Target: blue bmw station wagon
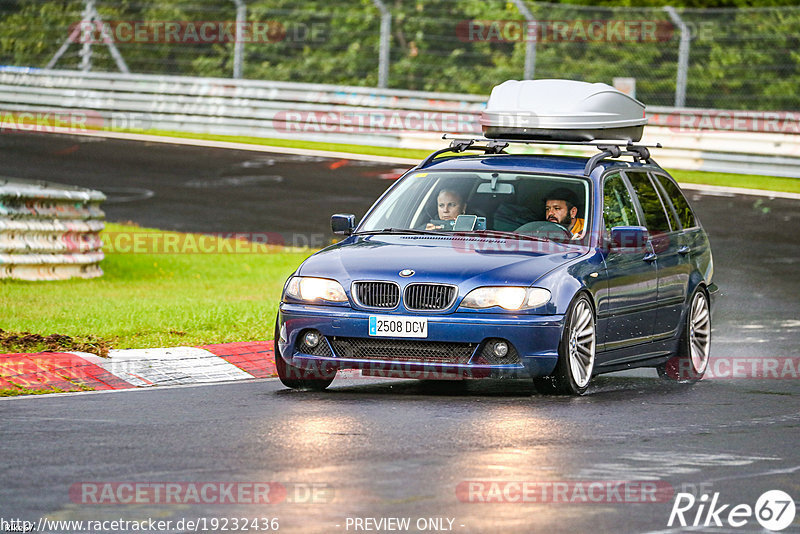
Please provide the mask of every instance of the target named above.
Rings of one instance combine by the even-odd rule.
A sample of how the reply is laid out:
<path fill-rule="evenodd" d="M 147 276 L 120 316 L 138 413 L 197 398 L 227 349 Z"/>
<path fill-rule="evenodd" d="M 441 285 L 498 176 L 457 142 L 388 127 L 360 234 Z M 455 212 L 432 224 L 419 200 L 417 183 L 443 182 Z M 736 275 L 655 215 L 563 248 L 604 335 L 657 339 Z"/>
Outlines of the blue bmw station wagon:
<path fill-rule="evenodd" d="M 589 157 L 505 153 L 510 145 L 554 139 L 554 127 L 538 123 L 538 139 L 527 124 L 524 136 L 505 138 L 457 139 L 406 173 L 387 190 L 356 226 L 354 215 L 333 215 L 332 230 L 347 237 L 308 258 L 285 283 L 275 329 L 275 359 L 280 380 L 289 388 L 325 389 L 340 369 L 360 369 L 364 375 L 423 379 L 530 378 L 542 393 L 579 395 L 585 392 L 593 375 L 636 367 L 655 367 L 662 378 L 692 383 L 702 377 L 708 363 L 711 327 L 711 298 L 716 291 L 709 240 L 697 216 L 673 178 L 650 158 L 649 148 L 631 143 L 629 129 L 618 142 L 571 141 L 597 146 L 598 152 Z M 594 140 L 598 135 L 584 128 L 583 134 Z M 612 137 L 616 129 L 601 133 Z"/>

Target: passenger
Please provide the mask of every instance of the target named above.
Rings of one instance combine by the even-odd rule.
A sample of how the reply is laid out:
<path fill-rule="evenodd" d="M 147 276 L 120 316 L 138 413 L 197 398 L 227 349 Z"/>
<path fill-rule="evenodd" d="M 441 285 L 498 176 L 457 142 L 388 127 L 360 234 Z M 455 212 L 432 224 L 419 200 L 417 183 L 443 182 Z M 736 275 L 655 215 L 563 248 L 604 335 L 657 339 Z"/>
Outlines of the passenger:
<path fill-rule="evenodd" d="M 575 193 L 564 187 L 551 190 L 545 197 L 545 220 L 559 224 L 565 228 L 572 234 L 572 238 L 576 239 L 583 233 L 585 226 L 585 219 L 577 217 L 578 211 Z"/>
<path fill-rule="evenodd" d="M 437 206 L 438 220 L 442 221 L 455 220 L 457 216 L 465 213 L 466 205 L 463 195 L 454 190 L 445 188 L 440 190 L 437 196 Z M 439 230 L 444 229 L 444 225 L 431 222 L 426 225 L 426 230 Z"/>

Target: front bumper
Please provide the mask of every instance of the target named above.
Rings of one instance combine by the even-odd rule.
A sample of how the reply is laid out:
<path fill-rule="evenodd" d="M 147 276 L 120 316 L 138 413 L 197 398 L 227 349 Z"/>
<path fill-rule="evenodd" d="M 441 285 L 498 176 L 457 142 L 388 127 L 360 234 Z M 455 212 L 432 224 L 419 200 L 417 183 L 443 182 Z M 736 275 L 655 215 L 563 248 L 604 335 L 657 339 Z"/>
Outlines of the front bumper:
<path fill-rule="evenodd" d="M 280 353 L 290 365 L 303 369 L 318 369 L 322 366 L 334 369 L 361 369 L 363 374 L 401 378 L 451 379 L 456 378 L 517 378 L 549 375 L 554 370 L 558 357 L 558 347 L 564 324 L 564 315 L 547 315 L 476 313 L 455 313 L 445 314 L 366 312 L 347 307 L 321 306 L 281 303 L 278 318 L 279 325 L 278 346 Z M 368 333 L 370 315 L 389 315 L 427 317 L 429 334 L 424 339 L 412 338 L 371 337 Z M 495 343 L 498 339 L 509 343 L 511 357 L 507 363 L 491 362 L 484 357 L 487 343 Z M 318 330 L 323 337 L 318 347 L 312 350 L 299 339 L 309 329 Z M 457 358 L 431 357 L 429 347 L 454 347 L 462 355 Z M 368 345 L 355 357 L 353 345 Z M 381 346 L 380 354 L 371 355 L 369 346 Z M 414 347 L 421 351 L 417 358 Z"/>

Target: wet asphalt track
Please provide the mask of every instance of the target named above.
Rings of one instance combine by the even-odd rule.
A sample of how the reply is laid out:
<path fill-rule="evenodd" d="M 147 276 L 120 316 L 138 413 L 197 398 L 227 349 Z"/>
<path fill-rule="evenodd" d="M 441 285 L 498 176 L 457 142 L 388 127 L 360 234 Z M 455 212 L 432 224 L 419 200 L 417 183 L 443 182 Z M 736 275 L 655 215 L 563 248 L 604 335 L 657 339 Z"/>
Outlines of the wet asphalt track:
<path fill-rule="evenodd" d="M 720 503 L 753 505 L 762 492 L 780 487 L 800 502 L 800 409 L 797 380 L 716 380 L 685 388 L 662 384 L 650 370 L 598 377 L 586 398 L 570 399 L 533 395 L 525 383 L 484 382 L 437 387 L 412 381 L 338 379 L 326 393 L 289 392 L 273 380 L 212 386 L 5 400 L 0 403 L 2 463 L 0 511 L 2 518 L 115 519 L 219 517 L 278 517 L 284 532 L 346 532 L 346 517 L 426 517 L 452 518 L 454 532 L 654 532 L 666 529 L 672 501 L 643 504 L 480 504 L 461 502 L 455 490 L 462 481 L 535 481 L 658 480 L 677 490 L 719 492 Z M 196 148 L 5 133 L 0 136 L 3 175 L 43 179 L 101 189 L 110 196 L 105 208 L 110 221 L 133 220 L 143 225 L 192 231 L 273 232 L 325 235 L 331 212 L 363 212 L 398 170 L 388 165 Z M 800 201 L 688 193 L 710 235 L 721 294 L 715 309 L 711 358 L 800 356 L 800 236 Z M 331 502 L 260 505 L 138 505 L 88 506 L 70 501 L 69 486 L 82 481 L 146 482 L 197 481 L 276 481 L 302 492 L 303 484 L 323 484 Z M 744 528 L 709 528 L 708 532 L 761 532 L 752 518 Z M 800 530 L 800 518 L 785 532 Z"/>

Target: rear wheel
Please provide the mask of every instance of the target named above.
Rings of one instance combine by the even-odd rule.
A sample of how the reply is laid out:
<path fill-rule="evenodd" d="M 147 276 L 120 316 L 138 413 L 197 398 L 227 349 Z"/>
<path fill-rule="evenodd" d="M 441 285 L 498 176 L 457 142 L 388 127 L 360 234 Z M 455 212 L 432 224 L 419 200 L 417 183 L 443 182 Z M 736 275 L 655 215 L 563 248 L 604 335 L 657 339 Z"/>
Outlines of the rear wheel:
<path fill-rule="evenodd" d="M 327 388 L 335 378 L 336 370 L 323 365 L 318 369 L 301 369 L 291 365 L 284 360 L 279 347 L 280 332 L 278 323 L 276 319 L 274 343 L 274 351 L 276 368 L 278 376 L 283 385 L 289 388 L 296 389 L 305 389 L 321 391 Z"/>
<path fill-rule="evenodd" d="M 581 395 L 586 391 L 591 378 L 595 360 L 596 342 L 596 334 L 594 310 L 588 297 L 584 294 L 580 294 L 572 303 L 566 314 L 566 321 L 559 346 L 559 358 L 554 372 L 549 376 L 533 379 L 537 389 L 541 393 L 565 395 Z"/>
<path fill-rule="evenodd" d="M 698 287 L 693 294 L 687 315 L 677 354 L 657 368 L 659 376 L 664 379 L 684 383 L 695 383 L 703 377 L 708 364 L 710 349 L 710 336 L 711 330 L 710 309 L 708 297 L 702 287 Z"/>

